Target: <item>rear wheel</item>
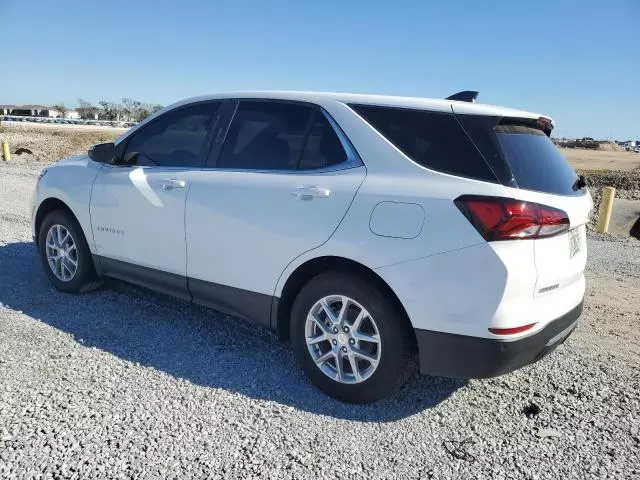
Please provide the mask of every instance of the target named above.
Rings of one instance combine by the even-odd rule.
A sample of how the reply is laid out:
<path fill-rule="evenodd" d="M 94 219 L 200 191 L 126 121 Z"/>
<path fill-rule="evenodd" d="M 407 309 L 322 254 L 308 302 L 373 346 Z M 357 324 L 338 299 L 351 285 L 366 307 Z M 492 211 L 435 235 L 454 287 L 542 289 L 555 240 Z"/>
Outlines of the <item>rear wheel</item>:
<path fill-rule="evenodd" d="M 291 317 L 291 331 L 292 341 L 299 363 L 314 384 L 324 392 L 343 401 L 354 403 L 365 403 L 378 400 L 388 395 L 404 383 L 411 372 L 413 345 L 409 326 L 388 296 L 376 286 L 356 276 L 335 272 L 329 272 L 313 278 L 300 292 L 294 302 Z"/>
<path fill-rule="evenodd" d="M 71 293 L 77 293 L 90 288 L 96 284 L 97 277 L 86 240 L 80 226 L 73 216 L 66 211 L 56 210 L 47 215 L 43 221 L 38 232 L 38 245 L 41 259 L 48 279 L 58 290 Z"/>

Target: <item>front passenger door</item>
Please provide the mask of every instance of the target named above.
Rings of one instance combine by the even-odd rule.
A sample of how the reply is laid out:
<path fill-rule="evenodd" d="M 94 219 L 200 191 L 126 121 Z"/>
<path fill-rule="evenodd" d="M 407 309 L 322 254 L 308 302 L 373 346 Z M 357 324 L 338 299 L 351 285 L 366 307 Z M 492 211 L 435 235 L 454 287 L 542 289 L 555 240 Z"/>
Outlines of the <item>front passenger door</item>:
<path fill-rule="evenodd" d="M 180 107 L 163 114 L 136 131 L 117 146 L 119 159 L 115 165 L 103 165 L 94 183 L 90 206 L 91 221 L 95 244 L 105 274 L 188 298 L 186 279 L 186 250 L 184 221 L 185 205 L 189 184 L 189 172 L 203 166 L 211 144 L 211 134 L 220 102 L 205 102 Z"/>

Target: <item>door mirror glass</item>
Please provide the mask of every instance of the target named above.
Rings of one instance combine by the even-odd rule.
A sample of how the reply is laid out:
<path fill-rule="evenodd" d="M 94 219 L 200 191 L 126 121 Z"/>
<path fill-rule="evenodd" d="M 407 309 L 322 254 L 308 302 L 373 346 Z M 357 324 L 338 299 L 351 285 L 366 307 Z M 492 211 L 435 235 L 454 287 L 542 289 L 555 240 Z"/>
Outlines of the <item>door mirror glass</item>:
<path fill-rule="evenodd" d="M 104 143 L 95 145 L 89 149 L 88 154 L 89 158 L 96 162 L 101 163 L 109 164 L 113 162 L 115 153 L 115 147 L 114 143 Z"/>

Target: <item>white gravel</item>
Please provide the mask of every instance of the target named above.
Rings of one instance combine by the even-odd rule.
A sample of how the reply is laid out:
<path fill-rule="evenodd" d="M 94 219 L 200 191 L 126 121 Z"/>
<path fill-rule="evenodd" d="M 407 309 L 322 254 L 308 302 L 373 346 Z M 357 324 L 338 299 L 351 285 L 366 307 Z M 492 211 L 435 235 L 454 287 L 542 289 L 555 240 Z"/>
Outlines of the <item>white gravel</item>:
<path fill-rule="evenodd" d="M 526 479 L 561 478 L 640 478 L 640 242 L 616 242 L 590 237 L 589 283 L 584 316 L 575 334 L 555 352 L 537 364 L 497 379 L 464 381 L 418 376 L 397 396 L 370 406 L 344 405 L 321 394 L 303 377 L 288 346 L 260 327 L 175 300 L 116 283 L 94 293 L 77 296 L 59 294 L 46 281 L 29 236 L 28 199 L 40 164 L 21 163 L 0 164 L 0 478 L 429 478 L 440 479 L 503 478 Z"/>

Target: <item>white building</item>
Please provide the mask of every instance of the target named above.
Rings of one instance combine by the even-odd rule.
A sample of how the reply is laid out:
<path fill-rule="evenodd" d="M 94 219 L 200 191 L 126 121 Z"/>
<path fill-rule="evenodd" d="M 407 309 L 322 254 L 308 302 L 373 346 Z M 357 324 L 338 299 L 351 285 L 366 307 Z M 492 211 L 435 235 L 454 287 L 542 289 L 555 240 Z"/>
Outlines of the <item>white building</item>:
<path fill-rule="evenodd" d="M 53 107 L 49 107 L 41 105 L 26 105 L 22 106 L 10 105 L 0 105 L 0 115 L 10 115 L 36 117 L 60 118 L 71 119 L 79 119 L 80 115 L 78 111 L 74 110 L 67 110 L 64 114 L 59 110 Z"/>
<path fill-rule="evenodd" d="M 12 110 L 15 108 L 15 105 L 0 105 L 0 115 L 10 115 Z"/>

